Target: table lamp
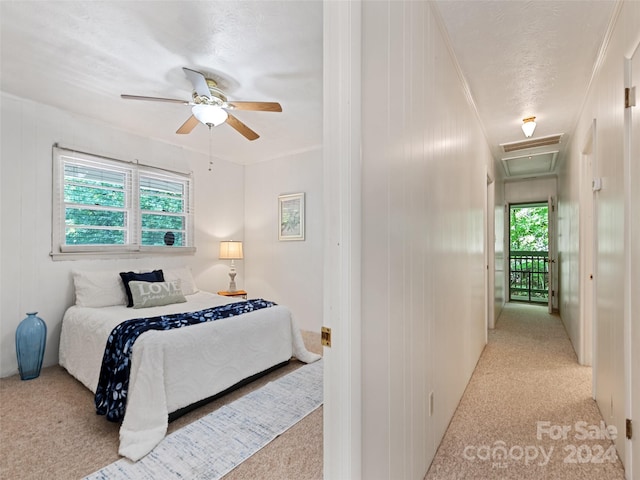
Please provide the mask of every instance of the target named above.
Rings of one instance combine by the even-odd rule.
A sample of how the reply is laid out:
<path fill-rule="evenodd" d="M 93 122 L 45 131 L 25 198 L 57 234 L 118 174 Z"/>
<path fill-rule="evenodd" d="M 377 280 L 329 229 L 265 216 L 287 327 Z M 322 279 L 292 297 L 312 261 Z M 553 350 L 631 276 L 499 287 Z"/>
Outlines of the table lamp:
<path fill-rule="evenodd" d="M 231 260 L 231 264 L 229 273 L 230 281 L 228 289 L 229 292 L 233 292 L 237 291 L 235 280 L 236 273 L 234 260 L 243 259 L 243 247 L 241 241 L 230 241 L 221 241 L 220 244 L 219 259 L 227 260 Z"/>

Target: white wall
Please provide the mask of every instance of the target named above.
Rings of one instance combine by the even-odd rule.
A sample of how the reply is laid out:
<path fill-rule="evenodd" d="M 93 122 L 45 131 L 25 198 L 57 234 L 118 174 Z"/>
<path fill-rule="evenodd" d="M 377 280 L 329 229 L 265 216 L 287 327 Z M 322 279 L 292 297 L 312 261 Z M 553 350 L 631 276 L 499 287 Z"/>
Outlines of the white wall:
<path fill-rule="evenodd" d="M 213 171 L 208 171 L 209 159 L 200 154 L 150 139 L 138 137 L 93 120 L 8 95 L 1 94 L 1 158 L 0 289 L 0 377 L 17 373 L 14 338 L 16 327 L 28 311 L 37 311 L 49 326 L 44 365 L 56 364 L 58 359 L 58 343 L 61 321 L 65 309 L 74 302 L 71 269 L 131 269 L 187 265 L 191 267 L 197 284 L 202 289 L 213 291 L 224 289 L 228 282 L 228 266 L 217 259 L 219 239 L 242 239 L 244 210 L 243 167 L 213 158 Z M 142 163 L 194 172 L 195 192 L 195 242 L 198 252 L 188 256 L 130 258 L 114 260 L 86 260 L 52 261 L 51 256 L 52 146 L 55 142 L 85 151 L 126 160 L 138 159 Z M 244 275 L 243 265 L 239 265 L 238 281 L 242 283 Z"/>
<path fill-rule="evenodd" d="M 300 329 L 319 332 L 322 325 L 323 291 L 323 257 L 322 253 L 323 231 L 323 176 L 322 149 L 317 149 L 248 166 L 245 170 L 245 269 L 250 272 L 244 286 L 251 297 L 267 298 L 289 306 Z M 305 241 L 278 241 L 278 195 L 291 193 L 305 193 Z"/>
<path fill-rule="evenodd" d="M 506 204 L 517 203 L 540 202 L 546 203 L 549 196 L 557 196 L 557 179 L 554 175 L 547 177 L 543 177 L 527 179 L 507 180 L 504 185 L 505 197 Z"/>
<path fill-rule="evenodd" d="M 624 1 L 597 77 L 592 85 L 559 176 L 559 190 L 561 269 L 563 275 L 561 298 L 561 315 L 574 345 L 579 341 L 578 333 L 581 327 L 578 307 L 580 300 L 579 238 L 579 188 L 581 153 L 594 118 L 597 124 L 594 148 L 595 176 L 603 179 L 603 188 L 595 197 L 595 233 L 597 238 L 596 259 L 596 317 L 594 361 L 595 396 L 605 421 L 616 426 L 619 434 L 615 442 L 619 454 L 625 463 L 624 433 L 625 401 L 624 322 L 625 306 L 629 300 L 625 287 L 626 264 L 631 260 L 625 252 L 625 234 L 630 230 L 630 221 L 637 227 L 640 217 L 627 214 L 625 207 L 626 189 L 631 188 L 625 181 L 624 99 L 624 58 L 629 58 L 640 41 L 640 2 Z"/>
<path fill-rule="evenodd" d="M 493 179 L 492 160 L 479 122 L 469 103 L 447 45 L 429 2 L 362 2 L 362 388 L 362 479 L 422 479 L 466 386 L 485 343 L 485 298 L 484 217 L 488 170 Z M 434 415 L 429 417 L 429 393 L 434 392 Z"/>

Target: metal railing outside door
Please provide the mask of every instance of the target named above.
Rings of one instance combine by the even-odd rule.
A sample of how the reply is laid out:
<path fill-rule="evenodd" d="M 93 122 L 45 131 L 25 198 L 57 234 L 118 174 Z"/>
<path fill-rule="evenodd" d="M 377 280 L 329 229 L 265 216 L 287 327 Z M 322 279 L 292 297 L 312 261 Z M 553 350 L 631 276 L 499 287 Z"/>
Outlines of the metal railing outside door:
<path fill-rule="evenodd" d="M 510 268 L 509 272 L 510 284 L 510 300 L 517 301 L 522 301 L 534 303 L 548 303 L 548 252 L 522 251 L 511 251 L 509 262 Z"/>

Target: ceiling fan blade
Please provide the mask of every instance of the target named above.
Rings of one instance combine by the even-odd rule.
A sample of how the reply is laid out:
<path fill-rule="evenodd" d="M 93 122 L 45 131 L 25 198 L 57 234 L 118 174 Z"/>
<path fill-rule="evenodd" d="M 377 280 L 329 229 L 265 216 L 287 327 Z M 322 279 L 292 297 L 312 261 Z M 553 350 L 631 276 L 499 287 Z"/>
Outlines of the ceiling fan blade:
<path fill-rule="evenodd" d="M 202 73 L 183 67 L 185 74 L 192 84 L 198 96 L 203 96 L 211 99 L 211 93 L 207 84 L 206 79 Z"/>
<path fill-rule="evenodd" d="M 256 132 L 252 130 L 234 116 L 229 113 L 226 122 L 227 123 L 246 138 L 251 141 L 255 140 L 260 137 Z"/>
<path fill-rule="evenodd" d="M 199 122 L 195 116 L 191 115 L 184 123 L 176 132 L 178 134 L 187 134 L 191 132 L 198 124 Z"/>
<path fill-rule="evenodd" d="M 282 108 L 280 104 L 276 102 L 244 102 L 240 101 L 238 102 L 230 102 L 230 106 L 237 110 L 265 111 L 272 112 L 282 112 Z"/>
<path fill-rule="evenodd" d="M 172 103 L 178 103 L 188 105 L 191 103 L 184 100 L 155 97 L 141 96 L 133 95 L 121 94 L 121 98 L 125 99 L 138 100 L 154 101 Z"/>

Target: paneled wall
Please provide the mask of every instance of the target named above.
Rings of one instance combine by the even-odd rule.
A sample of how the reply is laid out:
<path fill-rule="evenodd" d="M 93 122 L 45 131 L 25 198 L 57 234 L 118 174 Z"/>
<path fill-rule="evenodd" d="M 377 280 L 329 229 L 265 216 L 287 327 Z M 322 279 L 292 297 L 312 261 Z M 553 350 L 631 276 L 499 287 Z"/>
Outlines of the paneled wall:
<path fill-rule="evenodd" d="M 494 179 L 491 157 L 480 124 L 469 102 L 455 64 L 429 3 L 383 1 L 362 3 L 362 362 L 362 479 L 423 478 L 486 342 L 484 230 L 488 171 Z"/>
<path fill-rule="evenodd" d="M 65 309 L 74 303 L 71 273 L 73 269 L 83 270 L 155 268 L 187 265 L 191 267 L 197 284 L 202 289 L 213 291 L 224 289 L 228 282 L 228 266 L 218 259 L 218 241 L 227 238 L 242 239 L 244 208 L 244 167 L 215 159 L 209 172 L 209 159 L 200 154 L 151 139 L 139 137 L 87 118 L 11 96 L 2 93 L 1 102 L 1 221 L 0 242 L 1 254 L 0 269 L 0 377 L 17 373 L 14 339 L 15 329 L 27 311 L 37 311 L 49 326 L 44 365 L 56 364 L 58 360 L 58 343 L 61 321 Z M 51 256 L 52 146 L 55 142 L 81 150 L 124 160 L 138 159 L 141 163 L 193 172 L 195 187 L 195 240 L 197 251 L 194 255 L 165 257 L 122 258 L 111 260 L 84 260 L 52 261 Z M 238 282 L 244 279 L 243 265 L 238 265 Z"/>
<path fill-rule="evenodd" d="M 578 223 L 580 216 L 580 191 L 581 165 L 585 160 L 584 152 L 595 120 L 595 133 L 591 158 L 594 164 L 594 176 L 602 179 L 602 189 L 594 195 L 595 226 L 592 233 L 596 240 L 595 256 L 596 308 L 594 362 L 595 396 L 605 421 L 616 426 L 619 433 L 615 442 L 621 458 L 625 461 L 624 421 L 625 417 L 625 385 L 628 373 L 625 369 L 625 307 L 631 294 L 626 287 L 627 266 L 631 259 L 625 249 L 625 236 L 632 226 L 636 228 L 640 218 L 636 215 L 630 215 L 626 205 L 627 191 L 632 188 L 625 178 L 625 109 L 623 104 L 625 81 L 625 59 L 630 58 L 640 41 L 640 2 L 626 1 L 620 4 L 621 8 L 597 76 L 593 82 L 559 177 L 560 209 L 559 225 L 562 281 L 561 286 L 561 315 L 574 344 L 582 327 L 579 319 L 580 283 L 586 272 L 580 273 L 580 229 Z M 633 134 L 639 134 L 636 126 Z M 630 160 L 637 164 L 638 158 Z"/>

